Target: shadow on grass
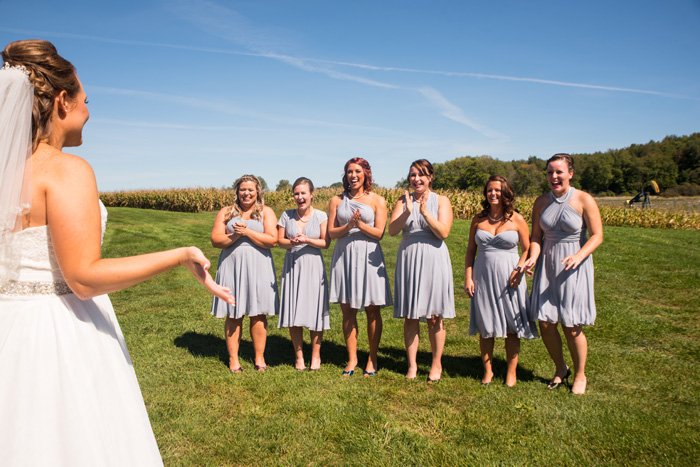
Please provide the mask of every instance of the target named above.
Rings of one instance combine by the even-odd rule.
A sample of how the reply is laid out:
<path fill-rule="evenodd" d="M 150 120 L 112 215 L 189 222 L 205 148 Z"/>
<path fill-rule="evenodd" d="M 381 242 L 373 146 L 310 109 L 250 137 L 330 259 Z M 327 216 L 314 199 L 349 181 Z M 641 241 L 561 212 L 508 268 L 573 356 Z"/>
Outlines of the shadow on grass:
<path fill-rule="evenodd" d="M 228 367 L 228 354 L 225 339 L 218 336 L 189 331 L 174 339 L 174 344 L 178 347 L 186 349 L 194 356 L 218 358 L 223 365 Z M 483 369 L 480 356 L 459 356 L 444 354 L 442 359 L 443 371 L 450 376 L 481 380 Z M 265 359 L 269 367 L 284 365 L 293 366 L 294 360 L 291 339 L 275 335 L 268 336 L 265 353 Z M 379 366 L 382 371 L 389 371 L 402 375 L 407 371 L 406 353 L 404 348 L 379 346 Z M 324 364 L 330 364 L 344 369 L 347 360 L 347 351 L 345 346 L 330 342 L 322 342 L 322 359 Z M 240 359 L 254 362 L 254 349 L 250 340 L 242 339 L 239 349 Z M 507 364 L 504 359 L 495 356 L 492 364 L 496 379 L 505 378 Z M 544 379 L 536 376 L 531 370 L 519 366 L 518 371 L 518 380 L 548 382 Z M 419 351 L 417 357 L 420 372 L 430 368 L 432 357 L 431 352 Z M 368 352 L 358 350 L 358 369 L 362 369 L 368 358 Z M 310 359 L 311 345 L 305 341 L 303 347 L 304 354 L 307 361 Z"/>
<path fill-rule="evenodd" d="M 461 377 L 481 381 L 483 374 L 483 368 L 480 356 L 459 356 L 443 354 L 442 361 L 443 373 L 452 377 Z M 403 375 L 407 370 L 406 352 L 404 348 L 388 347 L 379 347 L 380 367 Z M 427 372 L 430 368 L 432 360 L 432 352 L 420 351 L 417 354 L 417 361 L 420 375 L 422 371 Z M 505 379 L 507 364 L 505 359 L 494 356 L 492 365 L 494 373 L 496 379 Z M 540 377 L 536 377 L 531 370 L 519 366 L 517 372 L 518 381 L 546 381 Z"/>
<path fill-rule="evenodd" d="M 186 349 L 194 356 L 218 358 L 222 364 L 228 367 L 228 354 L 225 339 L 218 336 L 189 331 L 174 339 L 175 346 Z M 291 339 L 275 335 L 269 335 L 266 342 L 265 357 L 266 363 L 271 367 L 282 365 L 294 365 L 294 357 Z M 322 342 L 322 355 L 323 363 L 344 367 L 347 360 L 347 352 L 345 347 L 332 342 Z M 254 351 L 252 343 L 249 339 L 242 338 L 239 349 L 239 357 L 243 360 L 254 362 Z M 306 360 L 310 360 L 311 345 L 304 341 L 303 350 Z M 366 361 L 368 353 L 364 352 L 358 352 L 358 357 Z"/>

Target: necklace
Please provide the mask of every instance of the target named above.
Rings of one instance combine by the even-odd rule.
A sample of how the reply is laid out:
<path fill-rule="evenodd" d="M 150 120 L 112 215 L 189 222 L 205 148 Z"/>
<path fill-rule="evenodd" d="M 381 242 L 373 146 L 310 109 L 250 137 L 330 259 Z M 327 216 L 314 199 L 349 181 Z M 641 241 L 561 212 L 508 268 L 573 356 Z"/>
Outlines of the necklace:
<path fill-rule="evenodd" d="M 502 214 L 499 218 L 495 218 L 491 217 L 490 213 L 486 215 L 489 217 L 487 218 L 493 222 L 498 222 L 502 220 L 505 216 L 505 214 Z"/>
<path fill-rule="evenodd" d="M 349 192 L 348 194 L 350 198 L 351 199 L 356 199 L 361 197 L 365 195 L 367 193 L 363 191 L 363 192 L 359 194 L 356 196 L 351 196 Z"/>
<path fill-rule="evenodd" d="M 565 194 L 564 193 L 561 197 L 557 197 L 552 190 L 552 194 L 556 203 L 561 204 L 568 201 L 569 197 L 570 194 L 573 193 L 573 187 L 570 187 Z"/>
<path fill-rule="evenodd" d="M 297 220 L 304 223 L 307 223 L 312 213 L 312 209 L 309 209 L 309 211 L 308 215 L 306 219 L 303 218 L 305 217 L 300 216 L 299 213 L 298 209 L 295 210 L 295 214 L 296 220 Z"/>

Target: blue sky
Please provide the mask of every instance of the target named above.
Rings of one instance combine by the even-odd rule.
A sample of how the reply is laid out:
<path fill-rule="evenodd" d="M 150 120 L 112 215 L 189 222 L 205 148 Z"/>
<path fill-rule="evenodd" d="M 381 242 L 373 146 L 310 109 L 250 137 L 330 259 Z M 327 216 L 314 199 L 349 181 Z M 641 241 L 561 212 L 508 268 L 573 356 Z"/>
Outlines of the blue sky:
<path fill-rule="evenodd" d="M 320 187 L 340 180 L 346 159 L 359 155 L 369 160 L 377 183 L 391 187 L 406 174 L 410 162 L 420 157 L 439 163 L 462 156 L 488 155 L 501 160 L 523 159 L 533 155 L 544 159 L 556 152 L 594 152 L 700 131 L 700 0 L 639 1 L 408 1 L 208 1 L 30 2 L 0 1 L 0 43 L 37 37 L 49 40 L 76 66 L 90 101 L 91 117 L 84 130 L 84 145 L 67 151 L 83 156 L 94 166 L 100 191 L 146 188 L 229 186 L 245 172 L 263 176 L 273 190 L 279 180 L 308 176 Z"/>

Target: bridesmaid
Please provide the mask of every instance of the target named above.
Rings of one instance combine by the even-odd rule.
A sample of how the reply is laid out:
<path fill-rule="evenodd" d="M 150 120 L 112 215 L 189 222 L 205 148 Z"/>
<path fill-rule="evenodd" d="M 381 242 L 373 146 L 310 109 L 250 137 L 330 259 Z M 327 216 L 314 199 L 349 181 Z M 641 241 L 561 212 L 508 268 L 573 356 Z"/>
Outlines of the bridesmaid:
<path fill-rule="evenodd" d="M 267 335 L 267 315 L 275 315 L 279 304 L 278 299 L 276 275 L 272 256 L 270 251 L 277 243 L 276 217 L 272 209 L 264 205 L 262 188 L 258 179 L 252 175 L 243 175 L 234 184 L 235 199 L 234 204 L 220 210 L 215 220 L 211 236 L 212 246 L 223 249 L 220 255 L 216 279 L 217 283 L 230 287 L 236 298 L 236 304 L 232 305 L 216 298 L 213 301 L 211 314 L 219 318 L 225 318 L 225 334 L 227 347 L 229 354 L 229 368 L 232 373 L 242 373 L 238 355 L 243 317 L 247 315 L 250 319 L 250 332 L 255 355 L 255 371 L 266 371 L 264 355 Z"/>
<path fill-rule="evenodd" d="M 531 294 L 531 308 L 540 323 L 540 333 L 547 349 L 556 367 L 554 377 L 548 384 L 548 389 L 556 389 L 570 376 L 571 371 L 566 365 L 563 354 L 561 337 L 556 325 L 561 324 L 574 365 L 574 381 L 570 391 L 575 394 L 585 394 L 587 383 L 585 368 L 587 353 L 587 341 L 582 329 L 584 325 L 594 325 L 596 314 L 594 295 L 594 271 L 591 253 L 603 242 L 603 230 L 599 209 L 593 197 L 584 192 L 576 190 L 570 184 L 574 171 L 573 158 L 568 154 L 559 153 L 547 160 L 547 178 L 552 192 L 538 197 L 533 207 L 532 243 L 529 257 L 525 265 L 526 272 L 536 265 Z M 592 235 L 587 238 L 587 229 Z"/>
<path fill-rule="evenodd" d="M 312 356 L 309 370 L 314 371 L 320 369 L 321 361 L 320 352 L 323 330 L 330 329 L 329 318 L 328 287 L 323 257 L 321 250 L 329 248 L 330 240 L 327 233 L 328 217 L 325 212 L 312 208 L 314 185 L 310 179 L 302 177 L 294 182 L 292 189 L 297 208 L 288 210 L 283 213 L 278 224 L 278 245 L 287 250 L 285 257 L 281 280 L 281 302 L 278 328 L 288 327 L 295 352 L 295 368 L 300 371 L 306 369 L 302 349 L 304 327 L 309 328 L 312 348 Z"/>
<path fill-rule="evenodd" d="M 512 388 L 518 379 L 516 375 L 520 346 L 520 338 L 533 339 L 539 336 L 527 310 L 527 284 L 521 280 L 530 245 L 528 225 L 522 215 L 514 210 L 514 193 L 508 181 L 503 176 L 493 175 L 488 180 L 484 188 L 483 210 L 472 219 L 468 245 L 465 260 L 465 291 L 471 298 L 469 335 L 479 333 L 480 351 L 485 373 L 480 384 L 488 387 L 493 377 L 492 361 L 495 337 L 505 338 L 507 369 L 505 385 Z M 518 243 L 523 253 L 518 256 Z"/>
<path fill-rule="evenodd" d="M 397 254 L 395 276 L 394 318 L 404 318 L 404 336 L 408 362 L 407 379 L 415 379 L 417 371 L 416 359 L 419 341 L 419 320 L 427 321 L 432 354 L 432 364 L 427 380 L 432 383 L 440 380 L 442 369 L 441 361 L 446 335 L 443 319 L 455 318 L 453 274 L 448 249 L 444 242 L 450 231 L 453 220 L 452 206 L 448 198 L 431 191 L 434 171 L 429 161 L 422 159 L 411 163 L 408 179 L 413 192 L 410 196 L 407 190 L 394 208 L 389 226 L 389 233 L 392 237 L 402 232 L 402 240 Z"/>
<path fill-rule="evenodd" d="M 387 209 L 385 199 L 379 195 L 371 192 L 372 178 L 370 165 L 365 159 L 357 157 L 349 160 L 345 165 L 342 181 L 345 192 L 331 199 L 329 209 L 329 236 L 336 240 L 331 263 L 330 302 L 339 303 L 343 314 L 343 330 L 348 353 L 348 362 L 343 372 L 344 376 L 351 376 L 357 364 L 357 336 L 358 332 L 357 311 L 364 307 L 367 317 L 367 329 L 369 344 L 369 357 L 364 372 L 364 376 L 375 376 L 377 369 L 377 354 L 382 332 L 382 320 L 379 307 L 392 305 L 391 292 L 385 266 L 383 253 L 379 242 L 384 234 L 387 218 Z"/>

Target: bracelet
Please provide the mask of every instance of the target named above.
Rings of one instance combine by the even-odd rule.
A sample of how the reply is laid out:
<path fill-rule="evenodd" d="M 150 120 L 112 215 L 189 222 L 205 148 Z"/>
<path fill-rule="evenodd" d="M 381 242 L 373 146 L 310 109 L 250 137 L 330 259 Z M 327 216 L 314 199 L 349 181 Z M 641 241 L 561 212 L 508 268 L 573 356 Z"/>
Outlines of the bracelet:
<path fill-rule="evenodd" d="M 521 267 L 523 266 L 518 266 L 513 270 L 518 272 L 521 273 L 523 268 Z"/>

